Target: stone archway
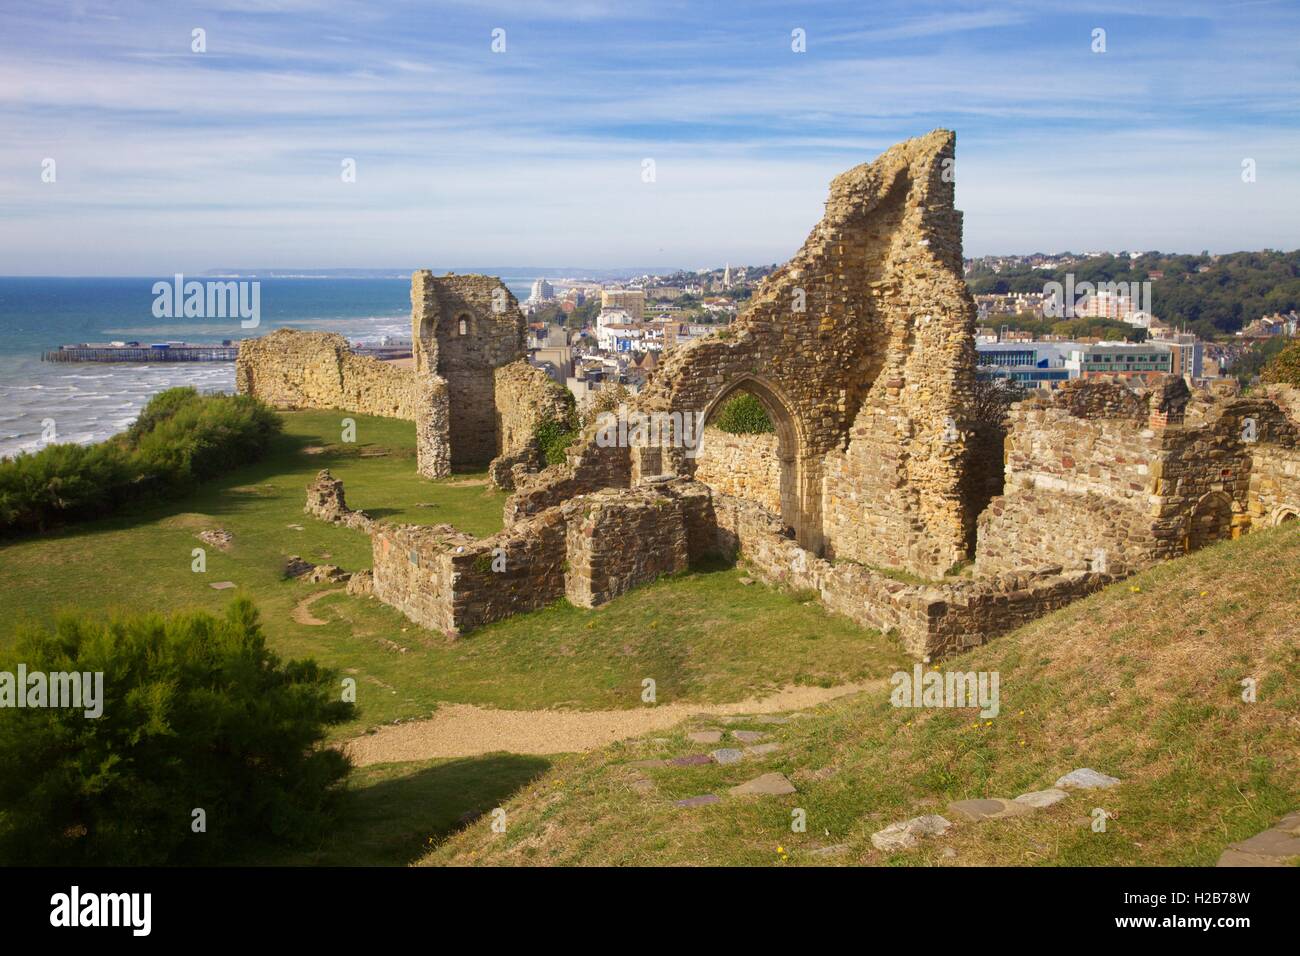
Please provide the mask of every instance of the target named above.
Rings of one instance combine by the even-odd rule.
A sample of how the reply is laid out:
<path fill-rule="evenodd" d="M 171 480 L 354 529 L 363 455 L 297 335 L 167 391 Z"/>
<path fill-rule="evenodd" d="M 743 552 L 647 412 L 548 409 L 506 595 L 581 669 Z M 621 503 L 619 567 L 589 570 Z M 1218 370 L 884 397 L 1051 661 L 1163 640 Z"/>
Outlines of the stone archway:
<path fill-rule="evenodd" d="M 762 406 L 773 426 L 776 445 L 772 451 L 759 447 L 748 452 L 754 458 L 771 453 L 775 455 L 775 496 L 760 496 L 759 503 L 770 509 L 773 497 L 779 501 L 779 517 L 792 529 L 799 544 L 818 554 L 823 548 L 821 522 L 821 462 L 819 456 L 809 453 L 801 424 L 792 411 L 790 403 L 775 385 L 756 376 L 745 375 L 723 387 L 702 411 L 703 428 L 707 429 L 725 403 L 743 393 L 751 394 Z M 706 438 L 698 456 L 708 456 L 710 440 Z M 753 465 L 758 472 L 765 468 L 765 462 L 755 461 Z M 757 446 L 771 443 L 753 442 Z"/>
<path fill-rule="evenodd" d="M 1286 507 L 1281 507 L 1274 513 L 1272 524 L 1275 526 L 1300 520 L 1300 511 L 1294 508 Z"/>
<path fill-rule="evenodd" d="M 1234 508 L 1232 500 L 1225 492 L 1210 492 L 1202 497 L 1196 504 L 1188 521 L 1186 539 L 1186 549 L 1188 553 L 1198 550 L 1210 544 L 1231 539 L 1232 533 Z"/>

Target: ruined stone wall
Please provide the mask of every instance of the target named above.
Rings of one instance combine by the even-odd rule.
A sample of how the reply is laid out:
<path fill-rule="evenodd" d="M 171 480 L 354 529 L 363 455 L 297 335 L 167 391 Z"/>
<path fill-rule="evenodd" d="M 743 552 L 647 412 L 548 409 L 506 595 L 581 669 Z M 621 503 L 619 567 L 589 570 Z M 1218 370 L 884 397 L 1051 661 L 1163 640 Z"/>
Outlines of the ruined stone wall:
<path fill-rule="evenodd" d="M 751 503 L 718 496 L 714 501 L 720 546 L 736 550 L 759 577 L 771 584 L 798 590 L 814 590 L 828 609 L 844 615 L 860 625 L 894 635 L 906 652 L 918 659 L 933 659 L 971 648 L 1084 596 L 1118 579 L 1121 575 L 1086 572 L 1062 575 L 1060 568 L 1046 567 L 1029 574 L 1021 573 L 980 580 L 962 579 L 939 585 L 910 584 L 895 580 L 878 571 L 852 562 L 831 563 L 808 552 L 783 533 L 781 522 Z"/>
<path fill-rule="evenodd" d="M 572 393 L 565 387 L 553 381 L 542 369 L 532 366 L 523 358 L 495 370 L 495 383 L 496 428 L 500 449 L 499 453 L 488 466 L 489 476 L 495 485 L 504 490 L 514 490 L 514 468 L 521 464 L 525 471 L 538 471 L 545 466 L 544 455 L 534 439 L 537 429 L 543 422 L 552 421 L 563 423 L 576 422 L 575 402 Z"/>
<path fill-rule="evenodd" d="M 416 408 L 416 419 L 417 473 L 431 479 L 445 478 L 451 475 L 450 411 L 447 382 L 439 376 L 420 372 L 415 386 Z"/>
<path fill-rule="evenodd" d="M 737 388 L 754 393 L 776 426 L 779 458 L 785 463 L 781 516 L 809 549 L 930 573 L 947 568 L 966 554 L 968 525 L 961 480 L 965 452 L 960 410 L 973 384 L 975 358 L 972 335 L 975 311 L 961 273 L 961 215 L 952 208 L 953 134 L 940 130 L 892 148 L 877 159 L 835 178 L 824 216 L 795 257 L 766 280 L 731 328 L 671 351 L 639 397 L 642 408 L 709 413 Z M 672 464 L 689 474 L 690 463 L 677 456 Z"/>
<path fill-rule="evenodd" d="M 417 374 L 436 374 L 447 382 L 449 460 L 453 466 L 485 466 L 501 452 L 496 395 L 496 370 L 524 356 L 524 319 L 512 294 L 498 279 L 480 275 L 448 275 L 435 277 L 429 270 L 414 272 L 411 288 L 413 352 Z"/>
<path fill-rule="evenodd" d="M 1180 380 L 1162 380 L 1150 389 L 1134 389 L 1105 379 L 1075 382 L 1053 394 L 1029 399 L 1013 408 L 1008 439 L 1006 495 L 994 499 L 980 520 L 976 568 L 984 576 L 1048 563 L 1059 564 L 1068 571 L 1098 567 L 1098 558 L 1113 573 L 1130 572 L 1203 545 L 1240 534 L 1286 505 L 1293 486 L 1287 473 L 1300 440 L 1287 393 L 1262 393 L 1247 397 L 1190 395 Z"/>
<path fill-rule="evenodd" d="M 1144 567 L 1174 547 L 1167 534 L 1159 534 L 1153 502 L 1162 454 L 1162 442 L 1169 409 L 1176 420 L 1187 390 L 1170 396 L 1158 390 L 1134 390 L 1112 379 L 1073 380 L 1053 393 L 1038 393 L 1012 407 L 1009 417 L 1004 495 L 994 498 L 979 520 L 975 570 L 982 575 L 995 575 L 1048 564 L 1058 564 L 1070 573 L 1109 567 L 1116 572 Z"/>
<path fill-rule="evenodd" d="M 1291 520 L 1300 519 L 1300 449 L 1265 445 L 1254 450 L 1248 495 L 1248 513 L 1252 526 L 1269 527 Z"/>
<path fill-rule="evenodd" d="M 346 339 L 337 334 L 279 329 L 267 335 L 241 341 L 236 362 L 236 390 L 258 398 L 277 409 L 334 409 L 414 421 L 418 413 L 416 378 L 411 369 L 353 353 Z"/>
<path fill-rule="evenodd" d="M 1097 494 L 1068 495 L 1023 488 L 1010 495 L 995 498 L 980 518 L 976 570 L 981 575 L 997 575 L 1045 565 L 1059 565 L 1066 573 L 1107 569 L 1116 574 L 1150 565 L 1161 547 L 1150 511 L 1124 505 Z"/>
<path fill-rule="evenodd" d="M 732 434 L 715 427 L 705 427 L 703 441 L 695 462 L 694 478 L 720 493 L 755 502 L 776 515 L 781 515 L 781 464 L 777 456 L 778 441 L 776 434 Z"/>
<path fill-rule="evenodd" d="M 592 441 L 576 444 L 568 450 L 566 463 L 549 466 L 536 474 L 516 476 L 516 490 L 504 506 L 504 519 L 507 526 L 528 516 L 559 505 L 573 497 L 607 488 L 627 488 L 631 483 L 631 457 L 629 448 L 601 447 Z"/>
<path fill-rule="evenodd" d="M 544 421 L 567 421 L 574 415 L 575 401 L 568 389 L 552 380 L 542 369 L 529 365 L 525 359 L 519 359 L 495 370 L 495 395 L 500 446 L 500 453 L 505 454 L 518 451 L 532 441 L 537 426 Z"/>
<path fill-rule="evenodd" d="M 373 594 L 416 623 L 454 637 L 490 622 L 545 606 L 564 596 L 565 522 L 558 509 L 549 510 L 492 537 L 477 540 L 448 526 L 380 526 L 373 536 Z"/>
<path fill-rule="evenodd" d="M 665 574 L 685 571 L 689 562 L 688 533 L 682 501 L 649 485 L 634 489 L 612 489 L 578 498 L 564 507 L 567 523 L 567 557 L 566 594 L 570 602 L 579 607 L 594 607 Z"/>

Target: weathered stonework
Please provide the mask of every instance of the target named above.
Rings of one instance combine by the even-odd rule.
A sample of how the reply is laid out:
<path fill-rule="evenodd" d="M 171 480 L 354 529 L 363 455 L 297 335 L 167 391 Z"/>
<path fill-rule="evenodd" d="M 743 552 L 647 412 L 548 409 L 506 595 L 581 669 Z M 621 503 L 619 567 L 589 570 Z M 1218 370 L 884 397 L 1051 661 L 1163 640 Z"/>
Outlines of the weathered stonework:
<path fill-rule="evenodd" d="M 717 493 L 755 502 L 774 514 L 781 514 L 781 478 L 782 464 L 778 456 L 778 440 L 774 433 L 732 434 L 715 427 L 705 427 L 702 445 L 696 458 L 694 477 Z"/>
<path fill-rule="evenodd" d="M 489 475 L 495 485 L 505 490 L 514 490 L 514 467 L 522 466 L 525 473 L 540 471 L 546 464 L 542 451 L 535 440 L 536 429 L 543 423 L 549 421 L 566 424 L 576 421 L 575 402 L 572 394 L 566 387 L 555 382 L 542 370 L 521 359 L 496 369 L 494 376 L 497 430 L 500 452 L 489 465 Z"/>
<path fill-rule="evenodd" d="M 411 287 L 413 355 L 416 375 L 435 375 L 446 381 L 450 466 L 485 466 L 500 453 L 495 386 L 497 369 L 524 357 L 524 320 L 514 297 L 499 279 L 480 275 L 448 275 L 435 277 L 429 270 L 414 272 Z M 422 457 L 431 449 L 419 448 Z"/>
<path fill-rule="evenodd" d="M 411 370 L 370 357 L 354 355 L 346 339 L 337 334 L 279 329 L 265 336 L 241 340 L 236 362 L 236 383 L 239 393 L 252 395 L 278 409 L 334 409 L 411 420 L 418 414 L 416 380 Z"/>
<path fill-rule="evenodd" d="M 1219 540 L 1238 536 L 1255 524 L 1274 524 L 1291 509 L 1300 510 L 1300 423 L 1294 390 L 1279 385 L 1247 397 L 1190 394 L 1181 379 L 1167 380 L 1150 389 L 1130 389 L 1123 383 L 1102 379 L 1072 381 L 1054 393 L 1033 397 L 1013 407 L 1007 445 L 1005 495 L 994 499 L 979 521 L 976 569 L 979 574 L 997 574 L 1047 563 L 1076 571 L 1106 567 L 1113 573 L 1129 573 Z"/>
<path fill-rule="evenodd" d="M 753 572 L 768 583 L 801 591 L 815 590 L 826 607 L 864 626 L 893 634 L 908 653 L 919 659 L 935 658 L 973 647 L 1086 595 L 1115 580 L 1116 575 L 1089 573 L 1062 574 L 1059 567 L 983 580 L 956 579 L 951 583 L 929 585 L 900 582 L 881 572 L 853 562 L 830 562 L 800 547 L 774 517 L 753 503 L 719 496 L 712 499 L 720 548 L 742 557 Z"/>
<path fill-rule="evenodd" d="M 952 206 L 953 133 L 940 130 L 892 148 L 874 161 L 844 173 L 833 182 L 824 217 L 792 260 L 766 280 L 729 329 L 671 351 L 637 400 L 642 409 L 710 415 L 737 390 L 749 391 L 763 404 L 775 427 L 780 476 L 780 515 L 809 550 L 936 575 L 966 557 L 973 515 L 967 513 L 962 479 L 966 445 L 961 409 L 974 383 L 974 306 L 961 275 L 961 216 Z M 689 475 L 694 465 L 679 449 L 665 449 L 665 469 Z"/>
<path fill-rule="evenodd" d="M 565 523 L 559 509 L 552 509 L 494 536 L 479 540 L 448 526 L 378 526 L 373 536 L 373 595 L 395 607 L 416 623 L 454 637 L 486 623 L 545 606 L 564 597 Z"/>
<path fill-rule="evenodd" d="M 352 510 L 346 503 L 343 482 L 333 477 L 328 469 L 322 469 L 312 484 L 307 487 L 306 503 L 304 509 L 305 513 L 328 522 L 369 531 L 373 524 L 373 519 L 363 511 Z"/>
<path fill-rule="evenodd" d="M 687 525 L 682 501 L 651 486 L 628 490 L 608 490 L 579 498 L 564 506 L 567 524 L 567 552 L 566 595 L 570 602 L 583 608 L 601 605 L 635 587 L 650 582 L 663 575 L 686 570 L 689 560 Z"/>
<path fill-rule="evenodd" d="M 496 280 L 417 273 L 412 282 L 417 378 L 433 390 L 420 407 L 421 467 L 443 475 L 458 463 L 491 464 L 494 481 L 513 488 L 501 534 L 479 541 L 450 528 L 378 527 L 374 533 L 373 593 L 415 621 L 451 635 L 561 599 L 591 607 L 712 553 L 741 557 L 769 583 L 816 591 L 826 607 L 896 636 L 916 657 L 936 657 L 982 643 L 1152 563 L 1249 529 L 1300 517 L 1300 393 L 1279 386 L 1250 395 L 1192 395 L 1180 380 L 1161 380 L 1142 390 L 1099 378 L 1080 381 L 1014 406 L 1006 429 L 1004 469 L 995 443 L 1002 432 L 965 420 L 974 382 L 974 307 L 961 276 L 961 215 L 952 208 L 952 133 L 935 130 L 835 179 L 825 217 L 790 263 L 768 278 L 734 326 L 671 351 L 634 403 L 634 411 L 710 416 L 740 389 L 756 395 L 776 428 L 771 436 L 730 436 L 708 427 L 699 457 L 677 443 L 635 448 L 599 442 L 591 429 L 568 449 L 565 463 L 544 467 L 531 441 L 538 423 L 565 413 L 567 405 L 519 360 L 523 324 Z M 902 580 L 880 569 L 905 570 L 928 581 Z M 951 573 L 973 555 L 975 568 Z"/>

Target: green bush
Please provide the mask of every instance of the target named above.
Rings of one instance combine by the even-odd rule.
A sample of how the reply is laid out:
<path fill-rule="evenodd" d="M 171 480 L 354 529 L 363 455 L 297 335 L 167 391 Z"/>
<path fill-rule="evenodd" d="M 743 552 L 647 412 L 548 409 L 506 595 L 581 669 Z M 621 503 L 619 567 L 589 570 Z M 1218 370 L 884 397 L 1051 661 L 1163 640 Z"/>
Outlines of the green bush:
<path fill-rule="evenodd" d="M 742 392 L 724 403 L 711 423 L 722 430 L 734 434 L 753 434 L 770 433 L 774 431 L 774 427 L 765 409 L 755 396 L 747 392 Z"/>
<path fill-rule="evenodd" d="M 1300 388 L 1300 342 L 1293 342 L 1285 347 L 1270 359 L 1261 372 L 1261 380 L 1268 384 L 1285 384 Z"/>
<path fill-rule="evenodd" d="M 222 618 L 205 613 L 137 615 L 106 621 L 82 615 L 62 617 L 52 631 L 28 628 L 0 664 L 0 670 L 16 674 L 19 661 L 31 672 L 103 672 L 102 716 L 88 719 L 82 709 L 0 707 L 0 863 L 73 865 L 190 863 L 222 860 L 241 846 L 280 841 L 297 843 L 322 836 L 349 761 L 337 750 L 320 747 L 326 727 L 352 718 L 354 706 L 344 702 L 336 675 L 309 660 L 283 663 L 267 649 L 253 604 L 244 599 L 234 601 Z M 206 813 L 206 832 L 193 832 L 195 809 Z"/>
<path fill-rule="evenodd" d="M 154 396 L 128 431 L 90 447 L 62 443 L 0 462 L 0 534 L 44 530 L 56 524 L 101 516 L 132 500 L 172 497 L 192 489 L 193 485 L 261 457 L 281 427 L 279 416 L 251 396 L 201 395 L 193 388 L 173 388 Z"/>

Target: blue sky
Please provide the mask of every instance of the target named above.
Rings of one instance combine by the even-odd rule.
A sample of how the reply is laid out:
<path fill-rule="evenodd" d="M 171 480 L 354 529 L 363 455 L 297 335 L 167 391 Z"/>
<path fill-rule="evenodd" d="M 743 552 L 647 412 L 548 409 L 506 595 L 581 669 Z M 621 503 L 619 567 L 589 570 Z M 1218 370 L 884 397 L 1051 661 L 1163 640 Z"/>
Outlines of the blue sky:
<path fill-rule="evenodd" d="M 0 274 L 163 274 L 228 266 L 345 267 L 509 265 L 686 266 L 785 261 L 819 217 L 830 178 L 902 139 L 941 126 L 957 130 L 957 199 L 966 216 L 966 254 L 1128 248 L 1186 251 L 1300 247 L 1300 5 L 1293 2 L 1095 2 L 678 3 L 662 0 L 392 3 L 233 0 L 209 4 L 6 0 L 0 55 Z M 1256 182 L 1242 183 L 1242 160 L 1255 160 Z M 206 31 L 206 53 L 191 52 L 195 28 Z M 806 31 L 806 53 L 790 49 L 794 29 Z M 356 160 L 356 182 L 342 182 L 343 160 Z M 505 52 L 491 51 L 493 29 L 505 30 Z M 1096 28 L 1105 29 L 1106 53 L 1092 52 Z M 46 158 L 55 160 L 55 183 L 41 182 Z M 643 160 L 655 162 L 655 182 L 643 182 Z"/>

